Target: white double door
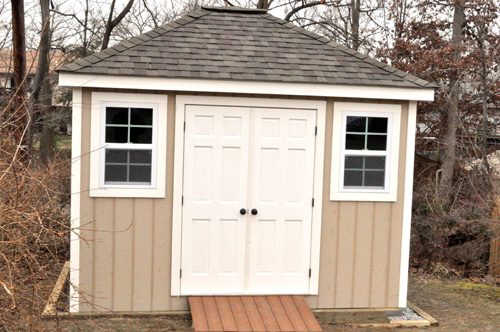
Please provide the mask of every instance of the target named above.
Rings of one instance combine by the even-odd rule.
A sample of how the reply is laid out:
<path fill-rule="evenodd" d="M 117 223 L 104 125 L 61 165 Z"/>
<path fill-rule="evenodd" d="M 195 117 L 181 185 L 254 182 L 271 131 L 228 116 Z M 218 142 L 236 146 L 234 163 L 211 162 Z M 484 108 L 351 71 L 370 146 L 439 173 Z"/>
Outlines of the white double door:
<path fill-rule="evenodd" d="M 315 140 L 316 111 L 310 110 L 212 106 L 186 106 L 185 119 L 182 226 L 181 295 L 218 294 L 307 294 L 309 290 L 309 279 Z"/>

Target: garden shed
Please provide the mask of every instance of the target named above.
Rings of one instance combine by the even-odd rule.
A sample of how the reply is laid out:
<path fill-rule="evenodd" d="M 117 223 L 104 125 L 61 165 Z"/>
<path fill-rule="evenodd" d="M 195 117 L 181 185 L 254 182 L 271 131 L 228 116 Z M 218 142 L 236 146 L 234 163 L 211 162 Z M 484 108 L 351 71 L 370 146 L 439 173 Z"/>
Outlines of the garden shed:
<path fill-rule="evenodd" d="M 204 8 L 151 31 L 64 66 L 59 73 L 59 85 L 73 89 L 73 122 L 72 163 L 70 306 L 71 312 L 139 312 L 187 310 L 187 295 L 240 295 L 303 294 L 311 308 L 391 308 L 406 307 L 415 131 L 417 101 L 433 101 L 434 85 L 275 17 L 262 10 L 223 8 Z"/>

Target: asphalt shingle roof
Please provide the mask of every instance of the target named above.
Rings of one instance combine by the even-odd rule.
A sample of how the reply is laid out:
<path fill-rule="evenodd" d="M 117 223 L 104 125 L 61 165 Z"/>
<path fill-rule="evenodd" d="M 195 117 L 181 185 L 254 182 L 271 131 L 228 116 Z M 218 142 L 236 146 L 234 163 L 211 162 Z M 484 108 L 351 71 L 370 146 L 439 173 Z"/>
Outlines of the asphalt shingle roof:
<path fill-rule="evenodd" d="M 254 81 L 384 86 L 422 88 L 434 87 L 431 83 L 380 62 L 269 14 L 261 10 L 249 10 L 225 8 L 203 8 L 137 37 L 122 42 L 112 47 L 64 66 L 60 71 L 87 74 L 128 75 L 148 77 L 233 80 Z"/>

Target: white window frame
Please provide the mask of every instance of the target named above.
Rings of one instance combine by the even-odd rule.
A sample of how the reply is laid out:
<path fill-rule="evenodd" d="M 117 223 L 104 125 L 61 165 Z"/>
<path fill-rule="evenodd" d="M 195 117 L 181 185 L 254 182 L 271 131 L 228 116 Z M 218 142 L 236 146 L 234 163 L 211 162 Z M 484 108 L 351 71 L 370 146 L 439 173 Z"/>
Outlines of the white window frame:
<path fill-rule="evenodd" d="M 128 93 L 92 92 L 91 119 L 91 144 L 90 167 L 90 188 L 89 193 L 90 197 L 128 197 L 151 198 L 165 198 L 166 160 L 167 112 L 168 95 Z M 106 117 L 106 107 L 123 107 L 132 108 L 136 107 L 153 109 L 153 117 L 152 144 L 117 143 L 105 143 Z M 105 166 L 105 149 L 147 149 L 152 151 L 151 170 L 151 184 L 136 184 L 132 183 L 116 184 L 106 184 L 104 180 Z"/>
<path fill-rule="evenodd" d="M 330 200 L 335 201 L 383 201 L 394 202 L 397 198 L 398 170 L 400 130 L 401 126 L 401 105 L 394 104 L 355 103 L 343 102 L 334 102 L 332 145 L 331 168 Z M 387 134 L 387 145 L 385 151 L 371 150 L 345 150 L 346 128 L 346 120 L 348 116 L 371 117 L 385 117 L 388 119 Z M 344 188 L 344 166 L 346 154 L 353 156 L 385 156 L 385 175 L 384 188 Z"/>

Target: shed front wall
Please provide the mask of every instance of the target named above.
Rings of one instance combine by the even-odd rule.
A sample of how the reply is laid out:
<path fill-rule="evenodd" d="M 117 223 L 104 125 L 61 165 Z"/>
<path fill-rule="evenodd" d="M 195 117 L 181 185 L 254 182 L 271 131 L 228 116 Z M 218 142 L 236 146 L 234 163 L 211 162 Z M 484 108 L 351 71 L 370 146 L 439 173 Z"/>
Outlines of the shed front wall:
<path fill-rule="evenodd" d="M 166 142 L 159 142 L 160 148 L 167 148 L 166 198 L 90 198 L 89 194 L 90 152 L 90 129 L 91 89 L 83 89 L 81 157 L 80 234 L 80 269 L 79 273 L 80 311 L 157 311 L 184 310 L 188 308 L 186 298 L 170 296 L 172 233 L 172 223 L 175 121 L 175 93 L 168 93 L 168 122 Z M 338 308 L 397 307 L 398 303 L 403 210 L 404 172 L 408 115 L 408 102 L 403 103 L 399 160 L 398 198 L 396 202 L 333 202 L 329 201 L 333 106 L 333 98 L 327 98 L 323 200 L 319 287 L 319 296 L 308 296 L 308 302 L 312 308 Z M 334 99 L 338 101 L 354 101 L 351 99 Z"/>

